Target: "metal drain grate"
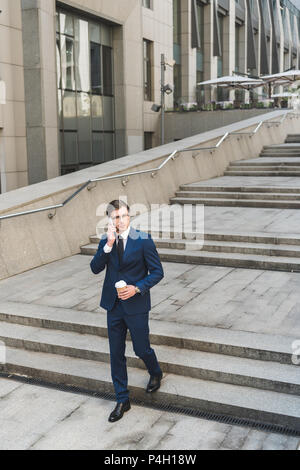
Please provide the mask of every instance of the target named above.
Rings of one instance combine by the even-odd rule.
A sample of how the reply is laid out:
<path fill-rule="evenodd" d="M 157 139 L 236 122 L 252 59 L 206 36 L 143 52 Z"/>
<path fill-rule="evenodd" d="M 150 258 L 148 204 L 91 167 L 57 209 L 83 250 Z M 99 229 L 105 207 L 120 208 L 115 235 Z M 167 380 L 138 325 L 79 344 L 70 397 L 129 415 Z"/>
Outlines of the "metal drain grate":
<path fill-rule="evenodd" d="M 220 414 L 219 413 L 207 412 L 199 409 L 172 405 L 163 402 L 155 403 L 146 402 L 138 398 L 130 397 L 131 404 L 161 411 L 176 413 L 198 418 L 214 421 L 225 424 L 253 428 L 265 432 L 277 433 L 280 434 L 295 437 L 300 437 L 300 430 L 296 430 L 287 426 L 269 423 L 265 423 L 250 419 Z M 95 397 L 115 402 L 116 400 L 114 394 L 109 392 L 93 391 L 84 389 L 73 385 L 55 384 L 41 379 L 15 374 L 0 372 L 0 377 L 4 378 L 8 378 L 28 384 L 50 388 L 62 391 Z"/>

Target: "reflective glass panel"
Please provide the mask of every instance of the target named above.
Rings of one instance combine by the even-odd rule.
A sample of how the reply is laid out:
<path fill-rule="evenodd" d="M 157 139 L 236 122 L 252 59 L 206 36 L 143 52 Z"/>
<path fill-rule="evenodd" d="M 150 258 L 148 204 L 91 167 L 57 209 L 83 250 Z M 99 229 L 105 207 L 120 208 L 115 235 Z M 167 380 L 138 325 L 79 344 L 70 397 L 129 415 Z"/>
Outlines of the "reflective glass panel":
<path fill-rule="evenodd" d="M 103 24 L 101 26 L 101 43 L 102 45 L 112 47 L 112 28 L 107 25 Z"/>
<path fill-rule="evenodd" d="M 75 30 L 76 52 L 75 62 L 76 64 L 76 80 L 77 90 L 86 92 L 90 91 L 90 67 L 89 60 L 90 54 L 88 28 L 88 22 L 84 20 L 79 19 L 75 19 Z"/>
<path fill-rule="evenodd" d="M 93 42 L 90 42 L 91 64 L 91 81 L 92 93 L 95 94 L 100 94 L 102 90 L 101 83 L 101 45 Z"/>
<path fill-rule="evenodd" d="M 72 38 L 62 35 L 61 36 L 61 59 L 62 73 L 61 71 L 62 79 L 62 88 L 64 89 L 75 90 L 75 85 L 74 62 L 74 41 Z"/>
<path fill-rule="evenodd" d="M 103 94 L 106 95 L 112 96 L 113 94 L 113 87 L 112 60 L 112 52 L 111 48 L 104 46 L 102 47 L 103 61 Z"/>
<path fill-rule="evenodd" d="M 112 133 L 104 133 L 104 138 L 105 156 L 105 161 L 109 161 L 113 159 L 114 157 L 114 134 Z"/>
<path fill-rule="evenodd" d="M 63 94 L 63 126 L 65 130 L 76 130 L 77 128 L 76 105 L 76 96 L 75 92 L 64 91 Z"/>
<path fill-rule="evenodd" d="M 93 141 L 92 144 L 92 148 L 93 162 L 99 163 L 103 163 L 105 161 L 104 144 L 104 135 L 103 133 L 93 132 L 92 137 Z"/>
<path fill-rule="evenodd" d="M 60 13 L 60 30 L 61 34 L 65 34 L 67 35 L 74 36 L 74 29 L 73 20 L 73 16 L 64 13 Z"/>
<path fill-rule="evenodd" d="M 92 109 L 91 108 L 92 117 L 92 128 L 93 130 L 102 131 L 103 129 L 103 97 L 95 95 L 93 96 L 92 97 L 92 105 L 91 103 Z"/>
<path fill-rule="evenodd" d="M 77 133 L 75 132 L 64 132 L 64 163 L 65 165 L 76 164 L 78 163 L 78 154 Z"/>
<path fill-rule="evenodd" d="M 91 117 L 90 102 L 90 98 L 89 94 L 85 93 L 78 93 L 77 96 L 78 127 L 78 131 L 79 159 L 80 163 L 83 162 L 91 161 Z"/>
<path fill-rule="evenodd" d="M 103 106 L 104 126 L 104 131 L 113 131 L 114 129 L 113 105 L 113 98 L 111 97 L 103 96 Z"/>

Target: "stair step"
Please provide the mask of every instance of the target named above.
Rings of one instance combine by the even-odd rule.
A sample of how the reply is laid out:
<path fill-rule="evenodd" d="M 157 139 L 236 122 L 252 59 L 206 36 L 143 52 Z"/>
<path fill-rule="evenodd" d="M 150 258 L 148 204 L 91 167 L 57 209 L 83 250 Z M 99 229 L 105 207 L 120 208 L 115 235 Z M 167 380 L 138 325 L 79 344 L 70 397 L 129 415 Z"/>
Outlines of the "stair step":
<path fill-rule="evenodd" d="M 296 395 L 300 395 L 300 379 L 299 368 L 295 365 L 280 364 L 275 362 L 267 362 L 267 368 L 264 361 L 236 357 L 232 356 L 178 348 L 164 345 L 156 345 L 155 350 L 164 373 L 169 373 L 189 377 L 269 390 Z M 1 333 L 0 338 L 9 347 L 19 349 L 66 356 L 106 363 L 110 363 L 109 339 L 93 335 L 87 335 L 71 332 L 66 332 L 19 325 L 4 322 L 0 322 Z M 131 341 L 126 341 L 126 357 L 128 366 L 145 369 L 144 363 L 134 353 Z"/>
<path fill-rule="evenodd" d="M 207 352 L 258 360 L 276 362 L 290 365 L 292 362 L 291 337 L 239 331 L 195 325 L 191 328 L 189 324 L 150 319 L 150 340 L 151 344 L 171 346 L 176 348 Z M 100 313 L 93 313 L 85 311 L 78 311 L 73 309 L 9 301 L 1 301 L 0 306 L 0 320 L 6 323 L 29 326 L 41 329 L 59 330 L 69 332 L 81 333 L 81 335 L 95 335 L 107 338 L 107 329 L 106 312 Z"/>
<path fill-rule="evenodd" d="M 175 250 L 182 250 L 202 252 L 229 253 L 253 254 L 260 256 L 279 257 L 300 258 L 300 248 L 295 246 L 283 245 L 280 246 L 272 244 L 264 244 L 239 242 L 211 241 L 207 240 L 203 241 L 196 240 L 190 241 L 182 239 L 165 239 L 152 237 L 155 243 L 157 248 L 169 248 Z M 95 254 L 97 250 L 97 244 L 91 244 L 80 247 L 82 254 L 89 255 Z"/>
<path fill-rule="evenodd" d="M 259 158 L 266 158 L 264 157 L 273 158 L 299 158 L 300 156 L 300 151 L 292 153 L 293 152 L 276 152 L 278 153 L 264 151 L 262 153 L 261 151 Z"/>
<path fill-rule="evenodd" d="M 228 170 L 224 171 L 224 176 L 274 176 L 272 177 L 281 176 L 287 176 L 285 177 L 291 176 L 293 177 L 300 176 L 300 171 L 287 171 L 285 172 L 280 170 L 276 171 L 271 171 L 273 170 L 267 171 L 263 171 L 259 170 L 255 171 L 251 170 L 252 171 L 226 171 Z"/>
<path fill-rule="evenodd" d="M 294 395 L 211 381 L 181 376 L 169 373 L 164 376 L 160 389 L 153 394 L 145 394 L 145 388 L 149 377 L 147 372 L 138 368 L 128 367 L 128 380 L 131 396 L 142 400 L 147 403 L 163 403 L 183 407 L 190 407 L 201 410 L 258 420 L 264 422 L 282 425 L 300 431 L 300 397 Z M 7 350 L 6 363 L 0 365 L 0 369 L 6 373 L 23 375 L 40 379 L 52 383 L 79 387 L 91 391 L 113 392 L 113 385 L 111 381 L 110 367 L 108 363 L 87 360 L 47 353 L 29 351 L 8 347 Z"/>
<path fill-rule="evenodd" d="M 241 193 L 255 192 L 262 193 L 260 192 L 269 193 L 267 192 L 276 193 L 300 193 L 300 186 L 295 188 L 272 186 L 274 187 L 266 186 L 224 186 L 220 185 L 220 186 L 215 185 L 209 186 L 201 184 L 197 184 L 193 183 L 194 184 L 180 185 L 179 189 L 185 191 L 196 191 L 227 192 L 225 191 L 232 192 L 243 192 Z"/>
<path fill-rule="evenodd" d="M 247 193 L 246 191 L 242 192 L 223 192 L 219 191 L 215 192 L 211 191 L 193 191 L 189 192 L 180 190 L 175 192 L 176 197 L 181 197 L 190 198 L 199 197 L 218 198 L 241 199 L 257 199 L 287 200 L 285 201 L 294 200 L 300 200 L 300 190 L 298 194 L 294 193 L 277 193 L 255 192 L 251 192 Z"/>
<path fill-rule="evenodd" d="M 202 204 L 212 206 L 236 206 L 253 207 L 280 208 L 295 209 L 300 208 L 300 202 L 288 201 L 258 200 L 260 199 L 247 200 L 225 199 L 219 199 L 217 198 L 213 199 L 201 197 L 202 198 L 192 198 L 174 197 L 170 199 L 170 204 Z"/>
<path fill-rule="evenodd" d="M 260 243 L 269 245 L 272 244 L 278 248 L 282 245 L 300 245 L 300 234 L 285 233 L 283 234 L 278 233 L 273 235 L 267 235 L 263 232 L 254 232 L 250 234 L 246 234 L 242 232 L 235 231 L 234 235 L 231 231 L 222 230 L 213 232 L 191 232 L 185 231 L 184 233 L 180 233 L 169 230 L 163 231 L 148 229 L 146 226 L 143 230 L 151 234 L 152 238 L 160 239 L 164 238 L 177 241 L 180 235 L 184 241 L 201 240 L 211 240 L 233 242 L 254 243 L 252 244 Z M 90 236 L 90 242 L 98 246 L 100 239 L 97 235 Z"/>
<path fill-rule="evenodd" d="M 256 158 L 238 161 L 231 162 L 230 165 L 243 167 L 246 166 L 271 166 L 276 165 L 282 167 L 287 167 L 292 166 L 298 167 L 300 164 L 300 158 L 296 159 L 295 157 L 291 158 L 283 158 L 279 160 L 279 159 L 274 160 L 272 157 L 258 157 L 260 158 Z"/>
<path fill-rule="evenodd" d="M 187 250 L 206 251 L 220 253 L 232 253 L 253 254 L 271 256 L 279 256 L 296 258 L 300 258 L 300 247 L 286 245 L 282 245 L 254 243 L 219 241 L 203 240 L 205 241 L 188 241 L 183 239 L 179 240 L 156 238 L 152 238 L 158 248 L 170 248 L 180 250 Z"/>
<path fill-rule="evenodd" d="M 240 267 L 249 269 L 250 268 L 269 270 L 281 270 L 291 272 L 300 272 L 300 260 L 297 258 L 273 256 L 236 253 L 218 253 L 206 251 L 197 251 L 179 250 L 164 248 L 158 248 L 158 252 L 162 261 L 177 262 L 192 264 L 205 264 L 217 266 Z"/>
<path fill-rule="evenodd" d="M 271 172 L 269 171 L 275 172 L 273 171 L 292 172 L 299 172 L 300 164 L 298 166 L 280 165 L 272 164 L 274 165 L 235 165 L 231 164 L 227 167 L 227 171 L 264 171 Z"/>

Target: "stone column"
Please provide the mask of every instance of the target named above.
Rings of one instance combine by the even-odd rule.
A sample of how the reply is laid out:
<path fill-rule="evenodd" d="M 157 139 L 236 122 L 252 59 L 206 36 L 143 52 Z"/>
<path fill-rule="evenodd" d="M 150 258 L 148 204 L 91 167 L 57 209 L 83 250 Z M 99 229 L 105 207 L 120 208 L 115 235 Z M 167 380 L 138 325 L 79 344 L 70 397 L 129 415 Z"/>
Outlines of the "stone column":
<path fill-rule="evenodd" d="M 222 40 L 223 54 L 223 65 L 224 75 L 232 75 L 235 68 L 235 0 L 229 0 L 229 15 L 225 16 L 223 22 L 223 36 Z M 230 89 L 229 94 L 229 99 L 232 100 L 234 99 L 235 93 L 233 89 Z"/>
<path fill-rule="evenodd" d="M 181 26 L 181 42 L 182 76 L 182 98 L 184 102 L 196 102 L 196 49 L 191 47 L 191 34 L 192 26 L 191 22 L 192 18 L 192 6 L 190 0 L 181 0 L 181 17 L 182 21 Z"/>
<path fill-rule="evenodd" d="M 55 0 L 22 0 L 23 45 L 26 113 L 28 166 L 28 178 L 29 184 L 37 183 L 60 175 L 60 170 L 58 146 L 57 86 L 56 71 L 56 55 L 55 46 L 56 42 L 55 19 Z"/>
<path fill-rule="evenodd" d="M 208 80 L 217 77 L 217 56 L 213 56 L 213 2 L 204 7 L 204 80 Z M 205 86 L 205 103 L 215 99 L 216 91 L 216 87 Z"/>

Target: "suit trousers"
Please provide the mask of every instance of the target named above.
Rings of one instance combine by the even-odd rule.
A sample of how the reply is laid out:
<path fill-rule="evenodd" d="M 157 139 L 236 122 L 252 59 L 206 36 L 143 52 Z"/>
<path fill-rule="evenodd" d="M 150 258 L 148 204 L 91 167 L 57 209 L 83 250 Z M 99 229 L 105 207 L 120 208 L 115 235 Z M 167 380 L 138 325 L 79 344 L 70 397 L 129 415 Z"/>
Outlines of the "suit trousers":
<path fill-rule="evenodd" d="M 117 402 L 123 402 L 127 401 L 129 397 L 127 367 L 125 354 L 127 329 L 129 329 L 135 354 L 142 359 L 150 375 L 158 375 L 162 372 L 156 357 L 155 352 L 150 346 L 149 335 L 149 312 L 145 312 L 137 314 L 129 315 L 124 311 L 122 304 L 123 301 L 117 298 L 112 310 L 107 311 L 107 322 L 110 352 L 111 375 L 115 391 Z"/>

